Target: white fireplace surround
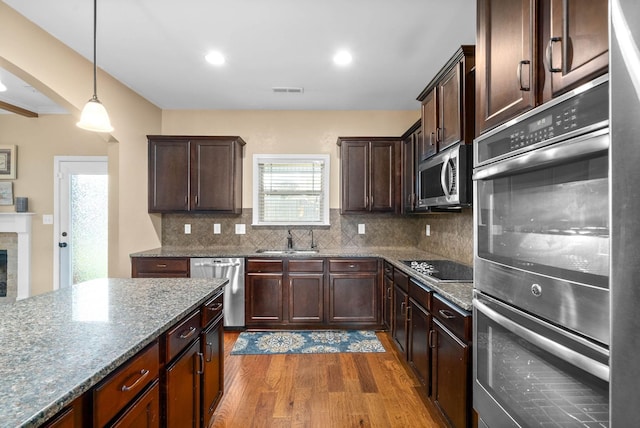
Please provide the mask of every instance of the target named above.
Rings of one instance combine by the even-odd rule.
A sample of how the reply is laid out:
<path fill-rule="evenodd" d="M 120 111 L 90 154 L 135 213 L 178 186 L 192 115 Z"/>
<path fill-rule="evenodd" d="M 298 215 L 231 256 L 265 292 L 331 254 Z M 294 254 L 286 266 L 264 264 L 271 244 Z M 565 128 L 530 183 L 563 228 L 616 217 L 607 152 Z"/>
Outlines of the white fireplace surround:
<path fill-rule="evenodd" d="M 30 273 L 31 257 L 31 240 L 32 218 L 35 213 L 20 213 L 2 212 L 0 215 L 0 233 L 16 233 L 18 238 L 17 261 L 17 300 L 23 299 L 30 296 L 30 281 L 31 277 Z"/>

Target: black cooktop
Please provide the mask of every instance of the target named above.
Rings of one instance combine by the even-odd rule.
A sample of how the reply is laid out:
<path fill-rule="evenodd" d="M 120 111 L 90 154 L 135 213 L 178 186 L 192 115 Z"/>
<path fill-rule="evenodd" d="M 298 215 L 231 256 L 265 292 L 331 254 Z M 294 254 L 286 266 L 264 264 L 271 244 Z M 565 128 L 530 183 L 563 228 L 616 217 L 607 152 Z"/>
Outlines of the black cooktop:
<path fill-rule="evenodd" d="M 441 281 L 456 282 L 469 282 L 473 281 L 473 268 L 459 263 L 447 260 L 402 260 L 403 263 L 417 272 L 434 278 Z"/>

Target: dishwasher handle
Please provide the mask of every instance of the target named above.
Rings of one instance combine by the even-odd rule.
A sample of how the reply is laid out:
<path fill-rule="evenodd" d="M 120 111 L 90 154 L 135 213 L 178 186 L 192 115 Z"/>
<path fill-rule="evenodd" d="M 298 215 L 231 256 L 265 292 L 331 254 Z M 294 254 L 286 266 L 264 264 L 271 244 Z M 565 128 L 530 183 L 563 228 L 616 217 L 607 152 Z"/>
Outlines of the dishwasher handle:
<path fill-rule="evenodd" d="M 232 263 L 228 262 L 208 261 L 194 261 L 193 264 L 196 267 L 237 267 L 241 265 L 241 263 L 239 262 Z"/>

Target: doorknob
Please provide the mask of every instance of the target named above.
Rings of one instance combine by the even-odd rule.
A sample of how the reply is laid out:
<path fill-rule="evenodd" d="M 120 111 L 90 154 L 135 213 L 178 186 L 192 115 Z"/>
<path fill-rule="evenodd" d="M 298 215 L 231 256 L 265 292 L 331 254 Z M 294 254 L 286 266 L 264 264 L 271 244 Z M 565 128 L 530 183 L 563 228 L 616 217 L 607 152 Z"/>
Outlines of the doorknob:
<path fill-rule="evenodd" d="M 68 247 L 66 246 L 69 245 L 65 242 L 59 242 L 59 244 L 58 244 L 60 248 Z"/>

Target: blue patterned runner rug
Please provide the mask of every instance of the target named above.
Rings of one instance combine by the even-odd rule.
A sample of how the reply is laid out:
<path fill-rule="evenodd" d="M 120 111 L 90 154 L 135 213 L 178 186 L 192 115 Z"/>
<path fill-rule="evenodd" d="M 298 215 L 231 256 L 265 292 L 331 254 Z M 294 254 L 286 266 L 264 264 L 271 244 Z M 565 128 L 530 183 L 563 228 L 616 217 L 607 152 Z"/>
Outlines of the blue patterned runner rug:
<path fill-rule="evenodd" d="M 242 332 L 235 343 L 230 355 L 257 354 L 339 353 L 346 352 L 385 352 L 384 348 L 373 331 L 339 330 L 320 330 L 318 331 L 276 331 L 254 332 Z"/>

